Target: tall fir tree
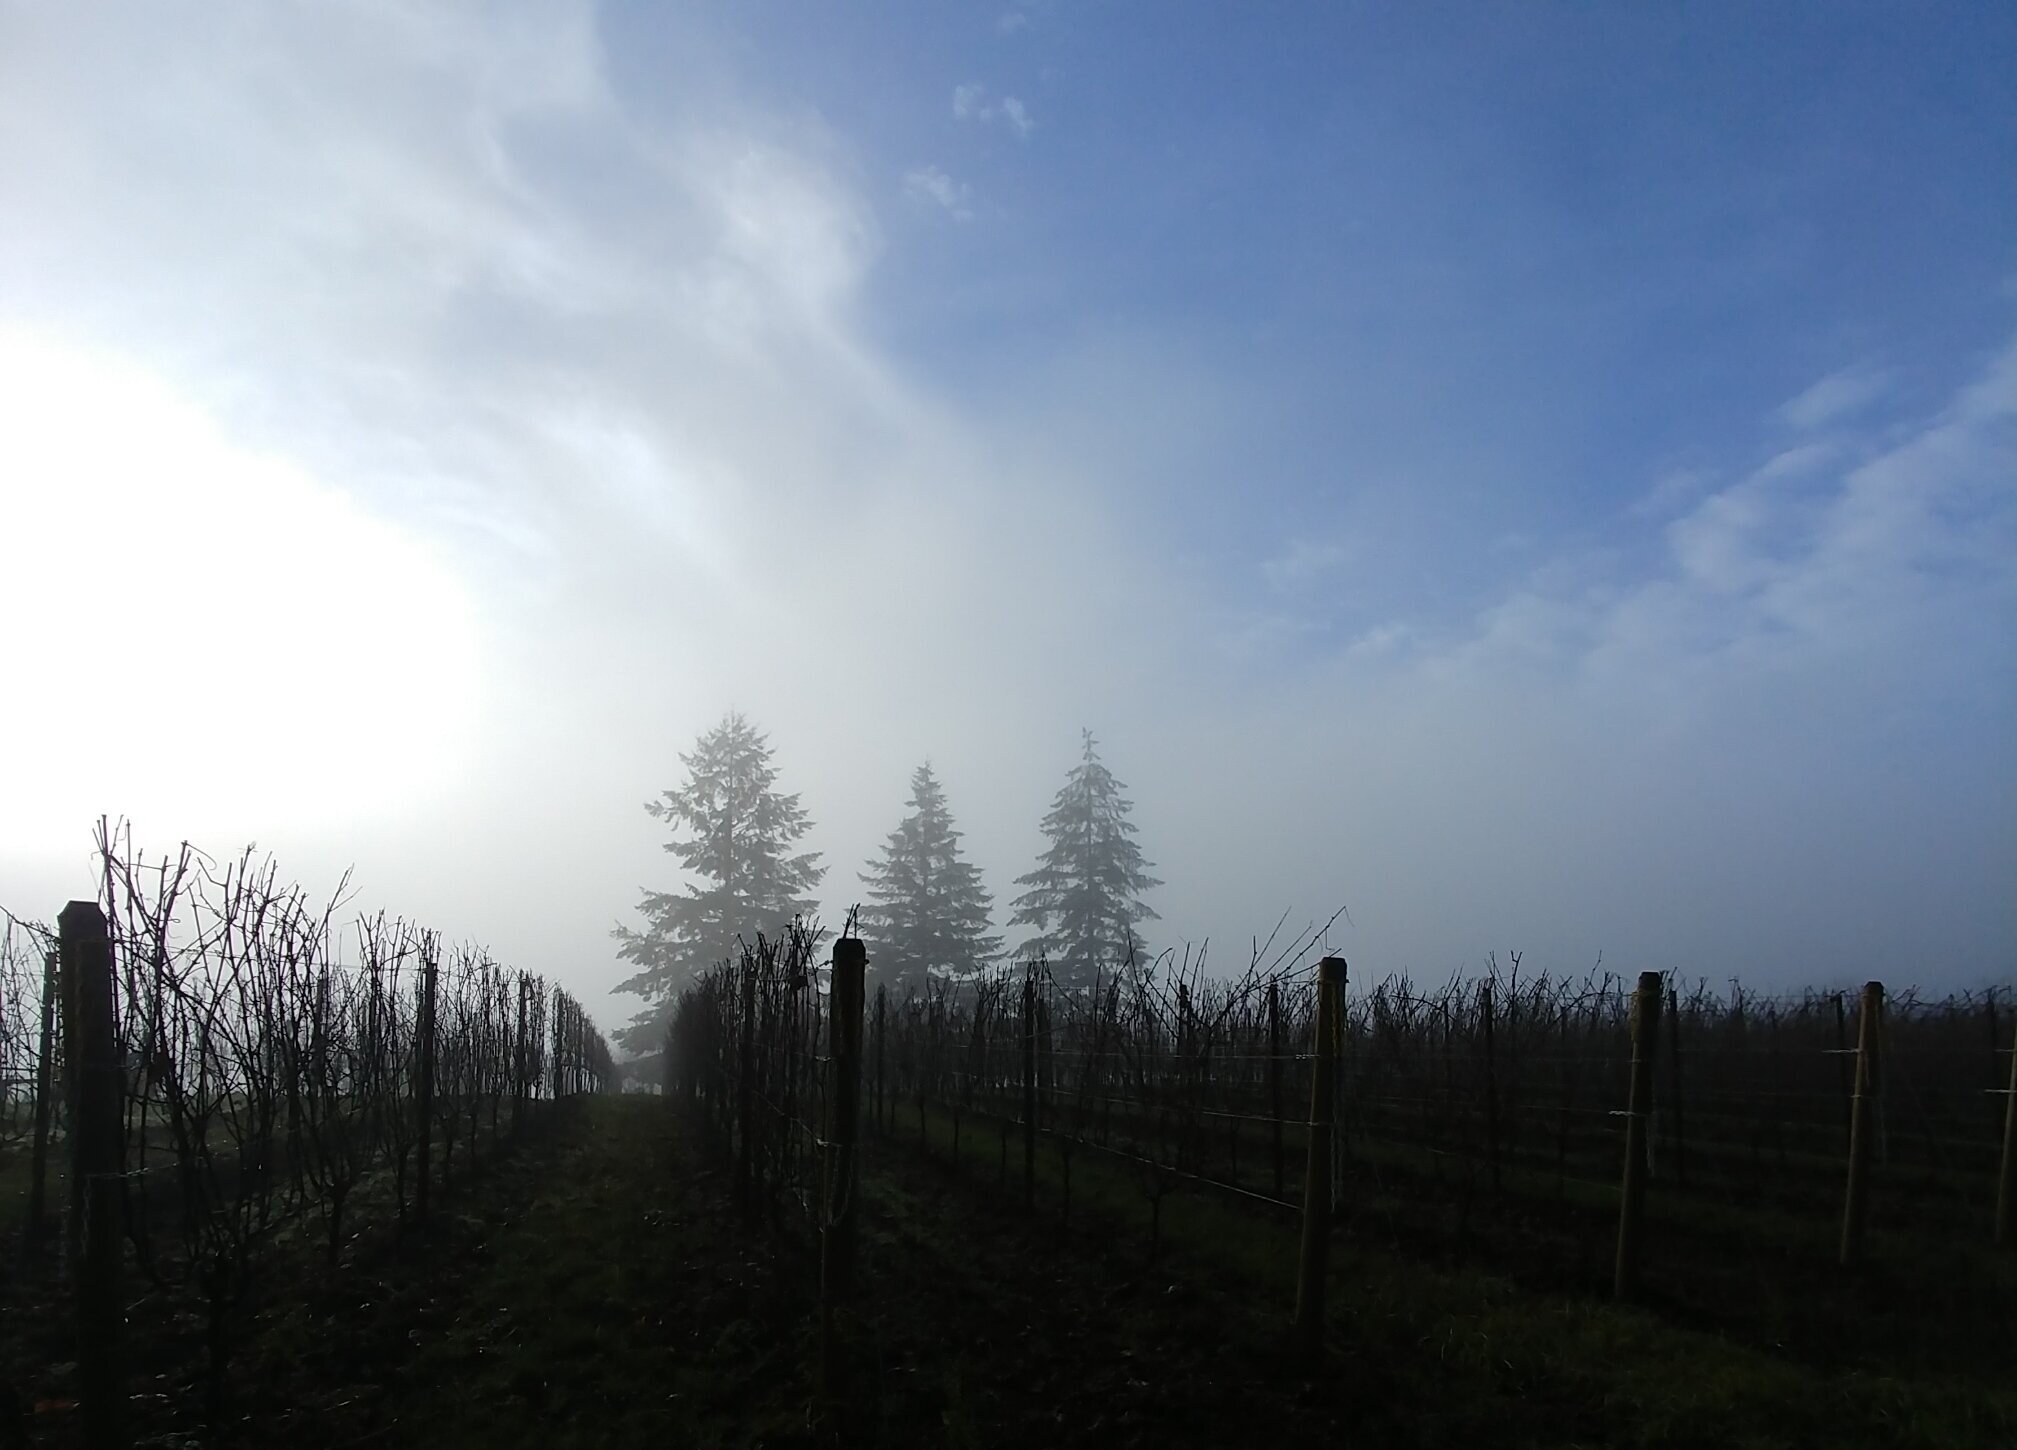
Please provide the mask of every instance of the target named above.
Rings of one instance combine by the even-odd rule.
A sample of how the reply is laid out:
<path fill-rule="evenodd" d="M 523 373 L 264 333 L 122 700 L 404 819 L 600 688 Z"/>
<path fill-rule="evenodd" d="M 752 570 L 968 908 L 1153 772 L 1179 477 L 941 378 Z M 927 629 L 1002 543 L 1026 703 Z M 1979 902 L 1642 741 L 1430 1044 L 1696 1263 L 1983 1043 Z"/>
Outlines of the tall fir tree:
<path fill-rule="evenodd" d="M 640 1053 L 656 1049 L 677 994 L 699 973 L 732 955 L 738 936 L 752 941 L 757 933 L 775 934 L 795 916 L 812 914 L 816 904 L 807 897 L 825 874 L 814 853 L 792 850 L 810 825 L 798 795 L 778 792 L 768 739 L 738 713 L 730 713 L 679 759 L 687 771 L 686 783 L 644 806 L 653 817 L 670 823 L 675 836 L 663 847 L 704 883 L 669 892 L 645 891 L 639 908 L 647 923 L 641 931 L 618 926 L 619 956 L 640 968 L 616 990 L 642 996 L 648 1005 L 618 1037 L 625 1047 Z"/>
<path fill-rule="evenodd" d="M 860 915 L 875 972 L 892 991 L 921 990 L 934 969 L 964 975 L 980 969 L 1001 952 L 1002 938 L 990 934 L 992 901 L 975 866 L 963 859 L 959 843 L 963 834 L 954 827 L 941 787 L 928 762 L 913 773 L 909 815 L 890 834 L 879 857 L 861 874 L 870 896 Z"/>
<path fill-rule="evenodd" d="M 1094 736 L 1083 731 L 1083 754 L 1040 825 L 1050 843 L 1032 872 L 1016 879 L 1027 890 L 1015 899 L 1011 924 L 1031 926 L 1035 934 L 1020 947 L 1023 952 L 1045 951 L 1055 975 L 1068 987 L 1089 987 L 1098 975 L 1113 973 L 1131 959 L 1144 964 L 1147 951 L 1136 924 L 1158 916 L 1141 898 L 1143 893 L 1163 883 L 1149 875 L 1129 814 L 1133 803 L 1122 795 L 1124 788 L 1098 758 Z"/>

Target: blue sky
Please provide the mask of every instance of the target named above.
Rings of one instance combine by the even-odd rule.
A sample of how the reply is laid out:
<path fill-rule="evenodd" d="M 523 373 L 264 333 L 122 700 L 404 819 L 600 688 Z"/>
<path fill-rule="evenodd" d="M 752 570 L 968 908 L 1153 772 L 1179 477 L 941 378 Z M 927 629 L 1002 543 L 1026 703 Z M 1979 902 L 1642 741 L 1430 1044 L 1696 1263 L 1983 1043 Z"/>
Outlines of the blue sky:
<path fill-rule="evenodd" d="M 1363 593 L 1463 613 L 1552 539 L 1641 551 L 1663 521 L 1633 507 L 1665 478 L 1745 468 L 1782 441 L 1771 411 L 1829 373 L 1862 368 L 1886 375 L 1871 416 L 1933 407 L 2008 340 L 2016 214 L 2017 111 L 2009 79 L 2017 17 L 1995 6 L 1337 7 L 896 7 L 870 12 L 761 4 L 738 11 L 736 34 L 712 41 L 769 107 L 813 113 L 840 135 L 865 188 L 895 191 L 901 176 L 936 173 L 958 201 L 895 207 L 865 301 L 866 323 L 891 355 L 972 407 L 1084 408 L 1082 427 L 1181 437 L 1132 480 L 1176 551 L 1258 566 L 1296 536 L 1320 545 L 1369 516 L 1437 558 L 1431 576 L 1406 559 L 1361 559 Z M 683 44 L 647 6 L 610 15 L 616 83 L 650 103 L 654 77 Z M 1119 415 L 1075 378 L 1129 365 L 1169 382 L 1171 406 L 1150 386 Z"/>
<path fill-rule="evenodd" d="M 641 802 L 673 782 L 678 752 L 732 706 L 771 732 L 785 785 L 804 794 L 837 916 L 929 755 L 988 880 L 1005 896 L 1086 725 L 1135 795 L 1166 947 L 1352 910 L 1340 947 L 1367 971 L 1447 972 L 1514 948 L 1551 970 L 1605 963 L 1780 985 L 1886 978 L 1968 986 L 2017 973 L 2017 11 L 1985 5 L 678 6 L 574 4 L 0 7 L 0 619 L 9 671 L 46 698 L 112 697 L 91 715 L 13 709 L 0 722 L 0 900 L 14 907 L 87 889 L 90 823 L 129 813 L 141 842 L 266 843 L 315 882 L 355 863 L 363 894 L 598 994 L 623 975 L 607 932 L 669 868 Z M 78 591 L 59 554 L 15 541 L 90 538 L 98 587 Z"/>

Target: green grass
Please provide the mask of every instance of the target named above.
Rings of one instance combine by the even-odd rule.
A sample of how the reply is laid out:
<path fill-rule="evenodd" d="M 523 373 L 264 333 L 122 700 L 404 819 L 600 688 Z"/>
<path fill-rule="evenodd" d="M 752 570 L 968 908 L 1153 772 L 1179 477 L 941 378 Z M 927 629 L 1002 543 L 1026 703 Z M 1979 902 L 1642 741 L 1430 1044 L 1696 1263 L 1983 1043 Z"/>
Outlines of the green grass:
<path fill-rule="evenodd" d="M 1397 1170 L 1382 1189 L 1355 1185 L 1350 1219 L 1333 1237 L 1326 1360 L 1314 1370 L 1291 1354 L 1287 1328 L 1297 1256 L 1297 1216 L 1192 1188 L 1165 1199 L 1159 1252 L 1151 1256 L 1141 1172 L 1083 1150 L 1074 1158 L 1070 1227 L 1061 1226 L 1062 1168 L 1054 1143 L 1038 1152 L 1037 1213 L 1021 1210 L 1021 1140 L 1012 1137 L 1004 1189 L 995 1123 L 969 1117 L 955 1168 L 948 1114 L 930 1110 L 920 1155 L 913 1110 L 864 1145 L 858 1298 L 842 1319 L 851 1418 L 866 1443 L 944 1446 L 1322 1444 L 1437 1446 L 1956 1446 L 2017 1444 L 2017 1394 L 2007 1382 L 2012 1325 L 1966 1317 L 2010 1301 L 2011 1264 L 1959 1246 L 1886 1238 L 1877 1270 L 1845 1279 L 1765 1237 L 1785 1276 L 1708 1265 L 1721 1233 L 1758 1226 L 1741 1215 L 1692 1235 L 1651 1235 L 1650 1306 L 1620 1309 L 1605 1298 L 1610 1206 L 1596 1190 L 1550 1219 L 1492 1222 L 1481 1200 L 1462 1239 L 1455 1209 Z M 278 1256 L 237 1366 L 234 1422 L 220 1439 L 289 1446 L 769 1446 L 829 1443 L 836 1423 L 815 1394 L 816 1277 L 810 1225 L 777 1238 L 739 1224 L 727 1203 L 730 1180 L 674 1105 L 646 1097 L 574 1101 L 443 1199 L 426 1235 L 367 1237 L 338 1271 L 322 1269 L 311 1238 Z M 184 1370 L 136 1362 L 135 1382 L 172 1388 Z M 159 1408 L 148 1433 L 195 1428 L 186 1409 Z M 1980 1281 L 1942 1286 L 1962 1265 Z M 1826 1226 L 1807 1248 L 1825 1260 Z"/>
<path fill-rule="evenodd" d="M 1884 1273 L 1836 1281 L 1826 1300 L 1782 1314 L 1777 1330 L 1843 1329 L 1820 1348 L 1772 1342 L 1770 1325 L 1740 1312 L 1723 1325 L 1673 1323 L 1660 1308 L 1617 1307 L 1604 1299 L 1615 1200 L 1591 1184 L 1582 1219 L 1598 1240 L 1591 1283 L 1564 1291 L 1545 1291 L 1454 1252 L 1431 1258 L 1397 1250 L 1350 1224 L 1335 1237 L 1329 1286 L 1331 1356 L 1344 1374 L 1364 1374 L 1370 1398 L 1387 1406 L 1415 1443 L 1854 1445 L 2005 1445 L 2017 1442 L 2017 1397 L 2002 1370 L 2010 1344 L 2010 1262 L 1973 1246 L 1932 1245 L 1901 1234 L 1872 1238 L 1872 1257 L 1890 1256 Z M 1292 1307 L 1298 1229 L 1295 1219 L 1198 1188 L 1166 1198 L 1162 1213 L 1162 1266 L 1280 1318 Z M 1081 1149 L 1072 1168 L 1072 1218 L 1082 1236 L 1147 1260 L 1149 1207 L 1139 1171 Z M 1649 1223 L 1650 1254 L 1661 1251 L 1660 1229 L 1699 1211 L 1688 1230 L 1761 1234 L 1824 1256 L 1833 1249 L 1832 1230 L 1771 1213 L 1747 1215 L 1713 1204 L 1662 1206 Z M 1916 1334 L 1936 1331 L 1942 1278 L 1956 1273 L 1956 1253 L 1965 1272 L 1987 1277 L 1970 1301 L 1980 1341 L 1969 1361 L 1946 1370 L 1906 1351 Z M 998 1121 L 968 1114 L 963 1126 L 957 1175 L 1005 1212 L 1021 1202 L 1022 1144 L 1012 1131 L 1007 1188 L 1000 1186 Z M 1376 1225 L 1382 1213 L 1410 1212 L 1425 1221 L 1414 1241 L 1449 1233 L 1448 1210 L 1416 1200 L 1379 1205 L 1358 1191 L 1355 1224 Z M 1054 1224 L 1062 1207 L 1062 1164 L 1054 1144 L 1041 1140 L 1037 1160 L 1039 1215 Z M 926 1117 L 928 1151 L 941 1166 L 951 1163 L 951 1114 L 933 1107 Z M 917 1121 L 914 1106 L 899 1115 L 884 1158 L 916 1151 Z M 1691 1265 L 1684 1261 L 1648 1278 L 1685 1281 Z M 1918 1306 L 1918 1315 L 1899 1320 L 1887 1296 Z"/>
<path fill-rule="evenodd" d="M 806 1309 L 803 1285 L 780 1288 L 778 1254 L 760 1242 L 731 1242 L 717 1185 L 676 1151 L 670 1114 L 656 1099 L 618 1098 L 570 1104 L 575 1117 L 545 1142 L 505 1158 L 432 1235 L 423 1266 L 382 1329 L 398 1347 L 393 1361 L 356 1365 L 370 1428 L 391 1442 L 441 1446 L 739 1446 L 769 1442 L 804 1423 L 806 1400 L 794 1325 Z M 270 1324 L 261 1351 L 269 1361 L 285 1361 L 330 1328 L 308 1313 Z"/>

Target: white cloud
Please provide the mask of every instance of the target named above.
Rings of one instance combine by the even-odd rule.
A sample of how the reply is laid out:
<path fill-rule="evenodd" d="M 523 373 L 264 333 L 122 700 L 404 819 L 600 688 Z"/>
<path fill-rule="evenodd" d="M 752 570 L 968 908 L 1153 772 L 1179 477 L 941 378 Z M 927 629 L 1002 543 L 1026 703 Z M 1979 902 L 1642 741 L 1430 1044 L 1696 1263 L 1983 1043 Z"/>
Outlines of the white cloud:
<path fill-rule="evenodd" d="M 1794 478 L 1813 473 L 1841 455 L 1840 443 L 1828 440 L 1799 445 L 1779 451 L 1759 466 L 1752 477 L 1762 480 Z"/>
<path fill-rule="evenodd" d="M 1114 539 L 1127 533 L 1102 504 L 1097 457 L 1033 456 L 889 365 L 860 314 L 882 239 L 849 146 L 813 119 L 749 111 L 715 85 L 672 86 L 678 104 L 636 112 L 609 89 L 590 8 L 291 11 L 251 5 L 172 14 L 144 5 L 116 12 L 23 11 L 0 65 L 0 321 L 168 388 L 218 438 L 214 456 L 263 460 L 244 485 L 270 501 L 234 514 L 255 556 L 295 515 L 323 520 L 295 553 L 268 560 L 322 593 L 319 613 L 255 570 L 268 625 L 312 653 L 301 706 L 334 731 L 350 710 L 383 710 L 344 742 L 459 740 L 430 791 L 356 790 L 348 764 L 320 775 L 300 732 L 268 729 L 262 770 L 329 782 L 321 794 L 281 788 L 203 792 L 200 773 L 138 796 L 80 750 L 99 736 L 0 723 L 0 760 L 73 782 L 100 809 L 139 808 L 141 835 L 175 839 L 228 815 L 210 845 L 257 837 L 301 871 L 356 860 L 368 897 L 489 938 L 511 959 L 594 987 L 618 977 L 603 931 L 667 870 L 639 801 L 669 782 L 693 736 L 735 702 L 773 729 L 789 783 L 807 789 L 840 887 L 888 826 L 910 766 L 936 751 L 989 866 L 1013 874 L 1053 772 L 1031 737 L 1072 745 L 1081 721 L 1111 719 L 1173 652 L 1161 632 L 1193 608 Z M 209 639 L 212 592 L 171 587 L 188 551 L 115 572 L 104 580 L 103 613 Z M 396 653 L 367 659 L 381 612 L 432 596 L 423 556 L 466 598 L 482 648 L 480 693 L 417 605 Z M 41 808 L 4 843 L 0 901 L 34 898 L 21 873 L 67 869 L 90 825 Z M 93 652 L 15 650 L 48 698 L 85 698 L 110 671 L 130 684 L 153 677 Z M 236 697 L 197 690 L 167 739 L 235 738 Z M 124 498 L 164 475 L 79 452 L 98 496 Z M 956 215 L 971 204 L 963 184 L 926 167 L 904 189 Z M 0 478 L 28 478 L 19 428 L 0 436 Z M 10 822 L 41 798 L 13 773 L 0 788 Z"/>
<path fill-rule="evenodd" d="M 2012 764 L 1986 741 L 2012 720 L 2016 352 L 1903 439 L 1855 428 L 1849 407 L 1793 409 L 1841 434 L 1658 490 L 1658 567 L 1637 577 L 1556 554 L 1456 625 L 1379 600 L 1332 629 L 1290 593 L 1336 580 L 1347 544 L 1302 538 L 1256 571 L 1172 562 L 1112 486 L 1181 450 L 1258 436 L 1223 380 L 1144 343 L 1068 375 L 1071 402 L 969 411 L 879 351 L 882 238 L 860 176 L 888 178 L 815 120 L 753 111 L 699 65 L 646 108 L 613 93 L 587 6 L 399 11 L 23 8 L 0 58 L 0 309 L 17 328 L 165 383 L 265 500 L 196 514 L 278 539 L 297 515 L 326 547 L 298 577 L 255 585 L 312 639 L 347 638 L 326 597 L 397 575 L 357 621 L 361 643 L 412 593 L 467 601 L 482 675 L 474 726 L 441 781 L 366 820 L 246 798 L 210 845 L 256 836 L 300 869 L 357 860 L 365 897 L 492 940 L 502 955 L 593 990 L 619 977 L 602 931 L 668 870 L 640 800 L 673 780 L 679 752 L 731 702 L 770 727 L 786 787 L 804 791 L 837 894 L 896 817 L 909 768 L 933 754 L 975 854 L 999 890 L 1030 859 L 1035 822 L 1089 722 L 1135 796 L 1170 941 L 1352 903 L 1354 970 L 1450 967 L 1513 940 L 1553 966 L 1608 959 L 1783 982 L 1935 959 L 2009 975 Z M 125 526 L 101 608 L 202 634 L 231 591 L 184 583 Z M 0 840 L 0 901 L 62 897 L 88 821 L 61 834 Z M 45 699 L 151 678 L 126 659 L 8 638 Z M 11 714 L 0 814 L 30 795 L 17 763 L 120 786 L 40 724 L 29 754 Z M 416 627 L 401 700 L 363 733 L 382 740 L 460 687 Z M 371 660 L 347 654 L 365 685 L 315 678 L 309 705 L 340 723 L 373 682 Z M 107 460 L 90 482 L 124 499 L 155 479 L 145 459 Z M 954 92 L 959 119 L 1015 128 L 1008 104 L 976 85 Z M 901 183 L 918 204 L 968 204 L 963 186 L 928 166 Z M 1249 649 L 1212 649 L 1231 596 L 1275 588 L 1242 621 Z M 199 699 L 180 739 L 241 728 L 230 699 Z M 141 835 L 178 840 L 189 818 L 156 797 Z M 19 428 L 0 431 L 0 466 L 19 478 Z M 276 773 L 303 755 L 273 737 Z"/>
<path fill-rule="evenodd" d="M 1669 518 L 1681 508 L 1700 496 L 1713 481 L 1714 475 L 1705 469 L 1680 467 L 1671 469 L 1662 474 L 1643 495 L 1632 504 L 1629 511 L 1634 516 L 1644 518 Z"/>
<path fill-rule="evenodd" d="M 1339 543 L 1298 538 L 1291 541 L 1282 553 L 1262 563 L 1262 573 L 1270 588 L 1278 592 L 1304 588 L 1341 568 L 1351 556 L 1350 551 Z"/>
<path fill-rule="evenodd" d="M 335 823 L 413 806 L 462 770 L 485 697 L 478 626 L 466 586 L 435 549 L 287 459 L 240 447 L 197 405 L 145 369 L 56 339 L 0 327 L 0 537 L 42 543 L 15 551 L 0 578 L 0 618 L 9 622 L 6 668 L 67 702 L 62 708 L 12 710 L 0 728 L 0 796 L 23 837 L 70 834 L 112 799 L 124 810 L 175 814 L 193 834 L 281 804 L 295 816 Z"/>
<path fill-rule="evenodd" d="M 986 87 L 979 82 L 967 82 L 954 87 L 951 111 L 956 119 L 986 125 L 998 122 L 1004 125 L 1020 139 L 1025 139 L 1035 130 L 1035 123 L 1024 103 L 1014 95 L 1006 95 L 997 100 L 991 97 Z"/>
<path fill-rule="evenodd" d="M 1769 458 L 1740 480 L 1681 507 L 1656 568 L 1632 576 L 1558 567 L 1506 592 L 1456 631 L 1402 618 L 1366 632 L 1299 684 L 1256 692 L 1265 703 L 1227 711 L 1210 749 L 1267 766 L 1195 775 L 1203 800 L 1186 803 L 1180 819 L 1199 830 L 1247 800 L 1279 837 L 1324 832 L 1323 868 L 1297 873 L 1296 902 L 1320 898 L 1325 879 L 1351 895 L 1361 959 L 1425 963 L 1420 923 L 1443 912 L 1466 920 L 1433 966 L 1471 958 L 1479 930 L 1522 940 L 1561 966 L 1601 946 L 1611 960 L 1784 982 L 1892 974 L 1962 984 L 2007 977 L 2017 941 L 2017 915 L 1995 894 L 2017 862 L 2009 815 L 2017 790 L 2006 739 L 2017 724 L 2017 489 L 2017 345 L 1943 409 L 1903 435 L 1845 439 L 1835 454 Z M 1256 894 L 1279 865 L 1215 867 Z M 1166 876 L 1203 867 L 1203 852 L 1163 861 Z M 1941 961 L 1929 967 L 1919 941 L 1939 934 Z"/>
<path fill-rule="evenodd" d="M 966 184 L 958 182 L 936 166 L 926 166 L 906 172 L 903 179 L 903 192 L 912 202 L 938 206 L 958 221 L 971 220 L 971 190 Z"/>
<path fill-rule="evenodd" d="M 1778 409 L 1781 420 L 1798 430 L 1811 430 L 1852 417 L 1882 396 L 1891 383 L 1891 376 L 1885 371 L 1863 364 L 1826 375 Z"/>
<path fill-rule="evenodd" d="M 1676 652 L 1665 668 L 1676 673 L 1738 656 L 1791 669 L 1844 652 L 1890 656 L 1888 668 L 1916 670 L 1942 657 L 1957 664 L 1974 657 L 1969 650 L 2017 596 L 2017 497 L 2007 485 L 2017 474 L 2017 346 L 1943 410 L 1897 441 L 1861 451 L 1830 444 L 1806 445 L 1775 455 L 1739 482 L 1709 495 L 1667 527 L 1671 569 L 1625 592 L 1594 614 L 1594 659 L 1618 656 L 1620 647 L 1659 638 Z"/>
<path fill-rule="evenodd" d="M 1030 23 L 1030 18 L 1027 13 L 1019 10 L 1011 10 L 1003 13 L 998 17 L 995 26 L 997 34 L 1005 36 L 1017 33 L 1027 28 Z"/>

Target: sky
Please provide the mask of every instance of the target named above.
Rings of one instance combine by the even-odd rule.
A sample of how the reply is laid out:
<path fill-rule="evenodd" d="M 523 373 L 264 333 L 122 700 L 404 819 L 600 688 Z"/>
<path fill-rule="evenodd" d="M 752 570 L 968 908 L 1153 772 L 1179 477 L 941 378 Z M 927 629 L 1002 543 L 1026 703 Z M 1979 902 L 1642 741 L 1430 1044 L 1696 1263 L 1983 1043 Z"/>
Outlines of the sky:
<path fill-rule="evenodd" d="M 1129 794 L 1158 888 L 1152 946 L 1205 943 L 1230 967 L 1279 919 L 1324 921 L 1356 979 L 1445 976 L 1518 949 L 1529 971 L 1662 970 L 1771 990 L 1875 980 L 1946 990 L 2017 980 L 2017 11 L 1997 5 L 1263 5 L 0 4 L 0 830 L 0 903 L 31 916 L 90 892 L 97 817 L 128 816 L 141 846 L 264 847 L 320 891 L 354 865 L 359 905 L 401 912 L 567 983 L 610 1023 L 631 1015 L 610 930 L 678 874 L 642 804 L 680 779 L 679 753 L 733 708 L 769 732 L 783 786 L 803 795 L 836 921 L 928 758 L 1001 909 L 1042 845 L 1037 824 L 1090 727 Z"/>

